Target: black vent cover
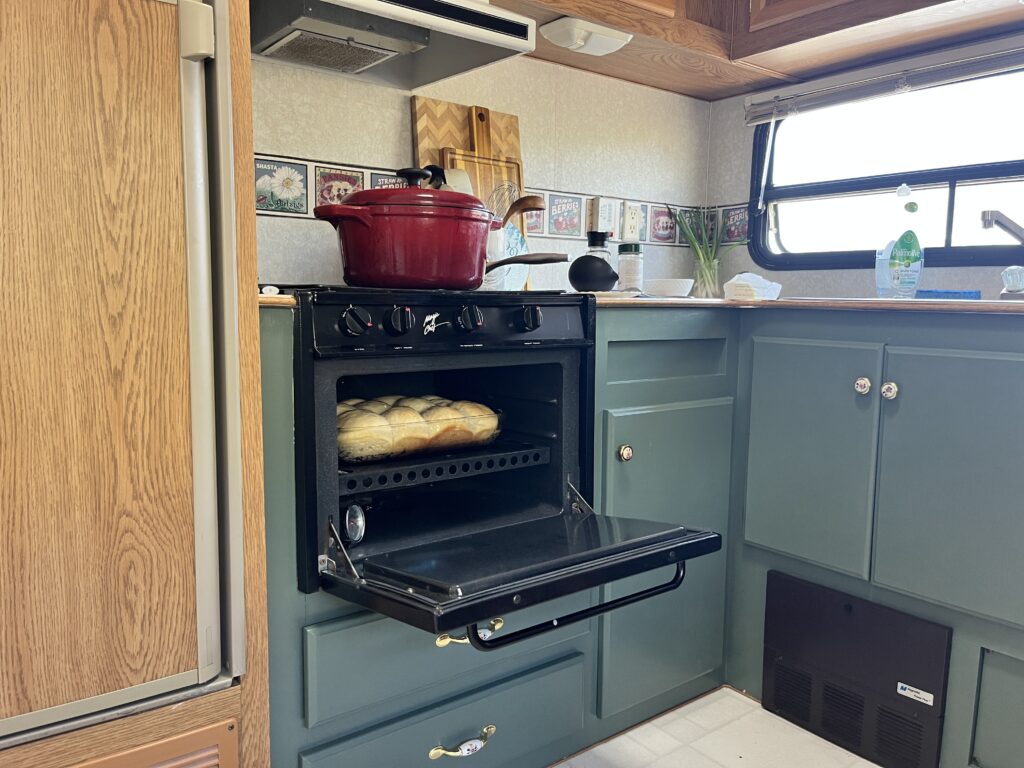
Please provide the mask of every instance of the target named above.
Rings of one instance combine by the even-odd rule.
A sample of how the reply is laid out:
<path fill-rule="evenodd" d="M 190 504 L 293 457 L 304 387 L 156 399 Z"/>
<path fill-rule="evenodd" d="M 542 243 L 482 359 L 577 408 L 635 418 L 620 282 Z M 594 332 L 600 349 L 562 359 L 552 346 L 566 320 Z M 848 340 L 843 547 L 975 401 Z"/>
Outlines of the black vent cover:
<path fill-rule="evenodd" d="M 885 768 L 938 768 L 952 634 L 953 630 L 867 601 L 770 570 L 767 581 L 763 689 L 763 707 Z"/>

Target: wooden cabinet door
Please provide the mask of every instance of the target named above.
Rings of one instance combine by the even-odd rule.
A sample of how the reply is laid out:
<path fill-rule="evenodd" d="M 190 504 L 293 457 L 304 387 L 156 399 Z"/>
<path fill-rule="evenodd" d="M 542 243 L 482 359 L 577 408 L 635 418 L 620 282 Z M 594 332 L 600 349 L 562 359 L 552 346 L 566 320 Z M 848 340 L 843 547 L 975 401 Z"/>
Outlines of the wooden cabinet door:
<path fill-rule="evenodd" d="M 625 5 L 635 7 L 653 13 L 670 18 L 675 17 L 677 9 L 677 0 L 624 0 Z"/>
<path fill-rule="evenodd" d="M 137 685 L 148 694 L 197 682 L 197 668 L 220 659 L 199 659 L 197 631 L 212 638 L 217 626 L 197 628 L 195 504 L 214 505 L 216 499 L 193 497 L 193 387 L 197 386 L 190 348 L 181 78 L 177 6 L 155 0 L 41 0 L 0 3 L 3 54 L 0 58 L 0 144 L 7 172 L 0 229 L 0 281 L 8 295 L 0 336 L 0 676 L 0 734 L 60 717 L 38 711 L 99 696 L 81 710 L 124 702 Z M 219 589 L 215 571 L 201 589 L 214 599 Z M 211 455 L 201 457 L 206 472 L 213 472 Z M 2 720 L 30 713 L 42 719 Z"/>
<path fill-rule="evenodd" d="M 620 517 L 633 517 L 710 529 L 725 535 L 728 527 L 729 487 L 733 401 L 729 396 L 713 399 L 607 411 L 604 415 L 605 443 L 598 461 L 603 462 L 603 512 Z M 602 617 L 599 714 L 603 719 L 718 669 L 723 661 L 726 557 L 724 550 L 689 562 L 685 581 L 677 590 L 611 612 Z M 603 600 L 610 600 L 670 580 L 672 567 L 614 582 L 604 588 Z M 619 445 L 631 444 L 634 457 L 626 463 L 618 459 Z"/>
<path fill-rule="evenodd" d="M 747 0 L 750 4 L 750 12 L 749 31 L 753 31 L 777 24 L 798 19 L 804 16 L 851 2 L 854 0 Z"/>
<path fill-rule="evenodd" d="M 749 451 L 745 513 L 745 538 L 748 542 L 863 578 L 868 578 L 879 415 L 879 390 L 884 346 L 880 344 L 761 337 L 753 340 L 752 382 Z M 854 382 L 862 376 L 871 382 L 871 391 L 864 396 L 855 392 Z"/>
<path fill-rule="evenodd" d="M 876 514 L 874 581 L 899 591 L 1024 626 L 1024 561 L 1020 555 L 1024 534 L 1024 505 L 1021 501 L 1021 471 L 1024 443 L 1019 414 L 1024 411 L 1024 354 L 888 347 L 886 351 L 886 379 L 898 385 L 897 399 L 884 403 Z"/>

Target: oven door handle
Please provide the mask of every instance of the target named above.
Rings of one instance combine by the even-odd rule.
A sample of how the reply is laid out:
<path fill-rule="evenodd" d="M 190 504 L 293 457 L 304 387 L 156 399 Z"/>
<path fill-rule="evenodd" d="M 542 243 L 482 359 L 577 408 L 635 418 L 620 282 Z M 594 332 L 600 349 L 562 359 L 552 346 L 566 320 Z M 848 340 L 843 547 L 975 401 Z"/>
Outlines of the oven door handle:
<path fill-rule="evenodd" d="M 467 628 L 467 635 L 471 645 L 479 651 L 493 651 L 561 628 L 655 596 L 675 590 L 683 583 L 686 573 L 686 561 L 678 561 L 676 565 L 676 570 L 672 579 L 663 584 L 586 608 L 556 619 L 550 620 L 501 636 L 481 637 L 478 625 L 474 623 Z"/>

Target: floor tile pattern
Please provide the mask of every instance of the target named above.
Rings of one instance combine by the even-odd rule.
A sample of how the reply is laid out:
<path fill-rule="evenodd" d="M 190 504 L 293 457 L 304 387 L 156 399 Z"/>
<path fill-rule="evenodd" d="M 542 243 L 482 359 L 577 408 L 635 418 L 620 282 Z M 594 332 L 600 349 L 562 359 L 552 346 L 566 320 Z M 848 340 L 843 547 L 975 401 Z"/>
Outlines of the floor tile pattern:
<path fill-rule="evenodd" d="M 556 768 L 876 768 L 873 764 L 822 739 L 762 709 L 757 702 L 729 688 L 723 688 L 677 708 L 558 764 Z"/>

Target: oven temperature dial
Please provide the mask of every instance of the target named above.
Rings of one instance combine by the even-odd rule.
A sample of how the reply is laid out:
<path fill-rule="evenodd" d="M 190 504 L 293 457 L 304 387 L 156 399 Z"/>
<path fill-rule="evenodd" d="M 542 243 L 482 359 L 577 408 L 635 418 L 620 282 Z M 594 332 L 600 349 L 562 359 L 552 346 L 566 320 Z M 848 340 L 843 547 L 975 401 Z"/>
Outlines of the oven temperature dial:
<path fill-rule="evenodd" d="M 385 316 L 384 325 L 388 333 L 395 336 L 400 336 L 408 333 L 416 327 L 417 319 L 411 307 L 407 306 L 397 306 Z"/>
<path fill-rule="evenodd" d="M 347 336 L 352 337 L 357 337 L 364 334 L 373 327 L 373 322 L 371 316 L 366 310 L 359 307 L 350 306 L 348 309 L 342 312 L 339 323 L 340 330 Z"/>
<path fill-rule="evenodd" d="M 474 304 L 469 304 L 460 309 L 455 319 L 455 325 L 460 330 L 466 332 L 473 332 L 483 327 L 485 323 L 483 315 L 478 306 Z"/>
<path fill-rule="evenodd" d="M 529 305 L 523 307 L 517 314 L 515 320 L 516 328 L 521 332 L 528 333 L 536 330 L 541 327 L 543 320 L 543 314 L 540 306 L 533 305 Z"/>

